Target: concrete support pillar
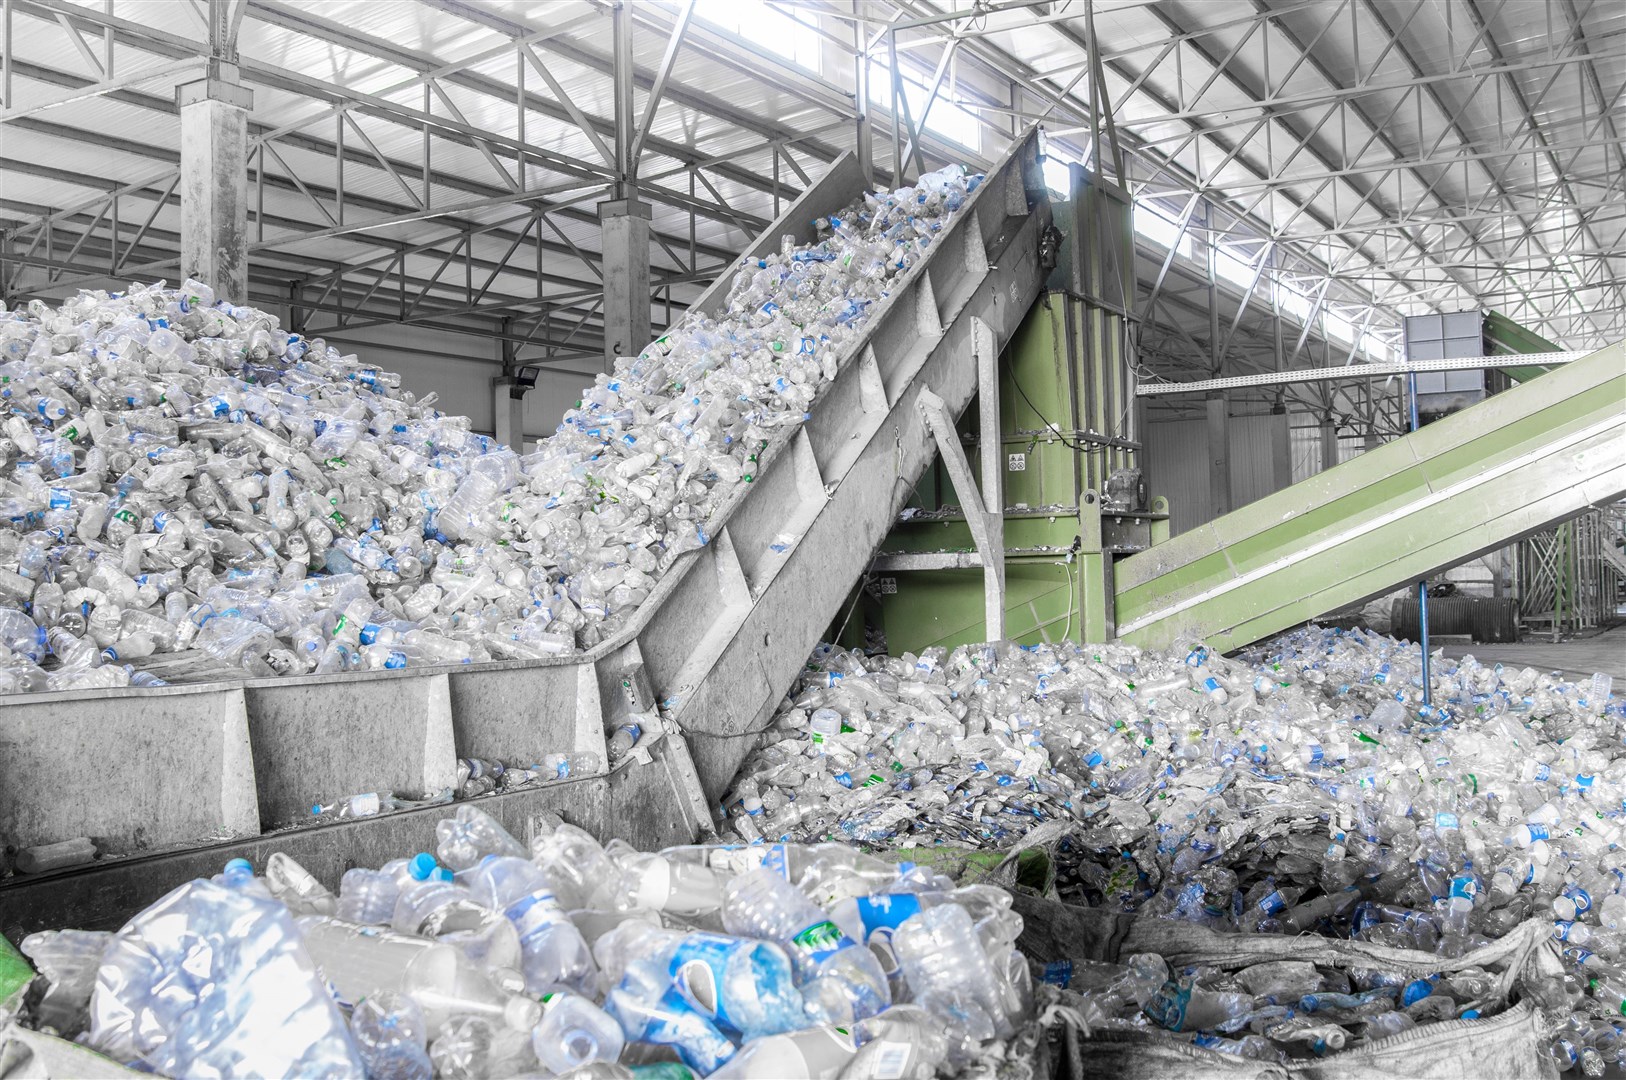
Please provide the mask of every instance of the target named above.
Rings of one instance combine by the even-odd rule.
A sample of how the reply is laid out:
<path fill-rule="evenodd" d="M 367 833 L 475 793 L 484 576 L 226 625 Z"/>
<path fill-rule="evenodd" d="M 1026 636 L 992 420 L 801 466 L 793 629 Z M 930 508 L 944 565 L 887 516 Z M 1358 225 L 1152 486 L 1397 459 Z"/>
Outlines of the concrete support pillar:
<path fill-rule="evenodd" d="M 492 380 L 494 427 L 494 435 L 497 441 L 512 448 L 517 453 L 523 453 L 523 414 L 524 396 L 529 388 L 522 385 L 514 378 L 505 376 Z"/>
<path fill-rule="evenodd" d="M 217 297 L 241 304 L 248 302 L 247 275 L 248 230 L 247 117 L 253 94 L 238 83 L 235 64 L 212 63 L 210 77 L 176 88 L 181 134 L 181 271 L 183 279 L 189 276 L 212 287 Z"/>
<path fill-rule="evenodd" d="M 635 198 L 624 198 L 598 204 L 603 256 L 602 266 L 604 286 L 604 357 L 607 371 L 618 356 L 636 355 L 651 339 L 651 303 L 649 245 L 651 210 L 649 204 Z"/>
<path fill-rule="evenodd" d="M 1232 506 L 1230 462 L 1228 404 L 1222 391 L 1209 392 L 1206 402 L 1208 443 L 1210 459 L 1210 520 L 1228 512 Z"/>
<path fill-rule="evenodd" d="M 1290 416 L 1284 404 L 1276 403 L 1272 408 L 1270 416 L 1270 429 L 1273 490 L 1279 491 L 1294 483 L 1293 474 Z"/>

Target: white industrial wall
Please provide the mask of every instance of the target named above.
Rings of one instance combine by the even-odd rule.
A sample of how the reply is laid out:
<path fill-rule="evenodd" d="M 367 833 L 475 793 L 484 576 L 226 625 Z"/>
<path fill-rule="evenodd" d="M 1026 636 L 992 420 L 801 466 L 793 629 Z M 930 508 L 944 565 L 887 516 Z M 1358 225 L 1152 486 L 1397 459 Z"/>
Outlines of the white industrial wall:
<path fill-rule="evenodd" d="M 1143 463 L 1149 494 L 1169 498 L 1172 534 L 1177 535 L 1210 520 L 1210 459 L 1206 419 L 1150 420 L 1145 427 Z M 1291 426 L 1310 422 L 1307 415 L 1289 414 L 1233 415 L 1229 421 L 1229 461 L 1232 510 L 1276 491 L 1272 451 L 1272 434 L 1284 424 Z M 1298 446 L 1294 444 L 1294 480 L 1299 479 Z"/>

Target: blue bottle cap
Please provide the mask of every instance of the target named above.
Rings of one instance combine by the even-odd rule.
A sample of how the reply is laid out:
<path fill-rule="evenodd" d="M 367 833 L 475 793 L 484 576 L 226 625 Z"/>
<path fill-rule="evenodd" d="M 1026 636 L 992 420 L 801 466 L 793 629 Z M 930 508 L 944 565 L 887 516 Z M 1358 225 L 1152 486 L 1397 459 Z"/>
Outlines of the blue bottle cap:
<path fill-rule="evenodd" d="M 1402 1006 L 1409 1006 L 1429 996 L 1432 992 L 1432 987 L 1429 981 L 1425 979 L 1416 979 L 1406 985 L 1402 993 Z"/>
<path fill-rule="evenodd" d="M 411 859 L 408 867 L 409 873 L 415 880 L 422 881 L 428 880 L 437 868 L 436 860 L 428 853 L 420 852 Z"/>

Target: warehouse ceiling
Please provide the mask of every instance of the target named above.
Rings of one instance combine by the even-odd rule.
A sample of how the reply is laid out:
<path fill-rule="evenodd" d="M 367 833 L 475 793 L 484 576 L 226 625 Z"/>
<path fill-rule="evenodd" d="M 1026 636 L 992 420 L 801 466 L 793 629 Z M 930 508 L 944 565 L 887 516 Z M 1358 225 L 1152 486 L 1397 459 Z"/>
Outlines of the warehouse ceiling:
<path fill-rule="evenodd" d="M 229 16 L 250 111 L 251 301 L 292 309 L 303 326 L 337 333 L 402 323 L 503 337 L 517 360 L 549 363 L 599 354 L 602 300 L 596 207 L 629 179 L 616 173 L 618 78 L 633 122 L 620 134 L 637 153 L 637 192 L 653 206 L 654 322 L 665 324 L 834 158 L 856 148 L 882 183 L 952 161 L 988 164 L 1030 123 L 1044 123 L 1054 163 L 1084 161 L 1136 199 L 1141 361 L 1159 373 L 1234 373 L 1390 356 L 1404 315 L 1477 307 L 1498 310 L 1567 348 L 1593 348 L 1626 335 L 1626 6 L 1606 0 L 1195 0 L 1153 3 L 1057 0 L 938 5 L 912 0 L 639 2 L 624 10 L 631 65 L 616 63 L 614 4 L 584 0 L 327 0 L 85 0 L 4 0 L 0 128 L 0 282 L 9 301 L 176 274 L 179 246 L 179 127 L 174 88 L 203 77 L 212 14 Z"/>

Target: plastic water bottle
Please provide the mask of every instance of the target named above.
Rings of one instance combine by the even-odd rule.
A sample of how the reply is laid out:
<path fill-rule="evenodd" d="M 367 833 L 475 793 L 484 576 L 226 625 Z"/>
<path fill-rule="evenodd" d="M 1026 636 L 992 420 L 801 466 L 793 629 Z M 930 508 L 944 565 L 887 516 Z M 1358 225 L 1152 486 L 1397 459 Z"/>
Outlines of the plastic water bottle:
<path fill-rule="evenodd" d="M 978 940 L 975 927 L 963 906 L 949 904 L 927 909 L 903 922 L 891 938 L 902 969 L 918 1002 L 945 1019 L 964 1026 L 972 1038 L 982 1041 L 996 1037 L 1007 1037 L 1013 1029 L 1011 1017 L 1006 1014 L 996 982 L 997 978 Z"/>
<path fill-rule="evenodd" d="M 322 915 L 334 915 L 337 909 L 337 898 L 311 874 L 291 857 L 282 852 L 275 852 L 267 860 L 264 877 L 269 893 L 284 903 L 295 916 L 311 914 Z"/>
<path fill-rule="evenodd" d="M 842 1074 L 859 1052 L 851 1035 L 844 1030 L 831 1025 L 823 1025 L 796 1032 L 765 1036 L 745 1044 L 735 1056 L 710 1075 L 721 1080 L 743 1080 L 756 1077 L 780 1077 L 801 1080 L 833 1080 Z"/>
<path fill-rule="evenodd" d="M 622 859 L 623 891 L 621 906 L 628 910 L 645 910 L 667 912 L 680 916 L 690 916 L 718 910 L 724 903 L 725 878 L 706 867 L 684 862 L 675 862 L 659 854 L 637 853 Z"/>
<path fill-rule="evenodd" d="M 544 1068 L 561 1075 L 593 1062 L 616 1062 L 620 1057 L 625 1041 L 621 1028 L 612 1018 L 588 998 L 573 993 L 561 991 L 542 995 L 543 1017 L 532 1033 L 532 1049 Z"/>
<path fill-rule="evenodd" d="M 795 984 L 791 964 L 783 951 L 769 943 L 705 932 L 685 933 L 634 920 L 621 923 L 598 940 L 594 952 L 605 978 L 618 981 L 635 962 L 648 962 L 661 968 L 690 1006 L 731 1038 L 742 1039 L 792 1030 L 807 1023 L 803 1000 Z"/>
<path fill-rule="evenodd" d="M 463 1015 L 479 1017 L 520 1032 L 529 1032 L 541 1015 L 537 1001 L 501 990 L 451 945 L 426 938 L 351 924 L 319 916 L 308 916 L 298 920 L 305 948 L 320 967 L 340 1002 L 351 1006 L 381 991 L 394 991 L 413 999 L 420 1006 L 431 1031 L 438 1031 L 448 1020 Z"/>
<path fill-rule="evenodd" d="M 91 1002 L 87 1045 L 121 1062 L 137 1062 L 164 1075 L 225 1075 L 251 1056 L 257 1070 L 282 1075 L 362 1075 L 363 1065 L 339 1012 L 286 908 L 267 893 L 246 862 L 234 859 L 215 880 L 197 880 L 177 888 L 133 918 L 107 944 Z"/>
<path fill-rule="evenodd" d="M 562 987 L 586 994 L 597 984 L 597 973 L 591 951 L 580 933 L 559 904 L 550 880 L 540 869 L 524 858 L 490 855 L 467 873 L 472 894 L 488 907 L 500 911 L 514 925 L 519 935 L 526 987 L 535 994 Z"/>
<path fill-rule="evenodd" d="M 528 853 L 502 826 L 482 810 L 471 805 L 460 805 L 452 819 L 444 819 L 437 823 L 437 853 L 441 861 L 456 872 L 474 867 L 487 854 L 525 858 Z"/>
<path fill-rule="evenodd" d="M 849 939 L 827 915 L 774 870 L 762 868 L 732 880 L 726 891 L 723 922 L 730 933 L 762 938 L 783 947 L 796 967 L 810 1014 L 824 1022 L 849 1025 L 880 1011 L 890 1003 L 889 983 L 874 956 L 867 949 Z"/>
<path fill-rule="evenodd" d="M 350 1030 L 364 1062 L 369 1080 L 429 1080 L 434 1071 L 427 1052 L 427 1025 L 422 1009 L 411 998 L 389 990 L 372 994 L 355 1005 L 350 1021 Z"/>
<path fill-rule="evenodd" d="M 376 871 L 358 867 L 346 871 L 341 880 L 340 894 L 335 913 L 341 919 L 349 922 L 368 924 L 387 924 L 392 920 L 402 888 L 438 875 L 434 858 L 425 852 L 408 859 L 392 860 Z"/>
<path fill-rule="evenodd" d="M 39 1024 L 51 1027 L 65 1038 L 72 1038 L 84 1030 L 88 1022 L 88 1009 L 102 957 L 113 935 L 109 932 L 69 930 L 35 932 L 19 941 L 19 947 L 48 984 L 35 1010 Z"/>
<path fill-rule="evenodd" d="M 689 1067 L 701 1075 L 711 1075 L 736 1052 L 737 1047 L 690 1004 L 656 958 L 646 958 L 630 964 L 620 981 L 605 997 L 605 1010 L 617 1021 L 629 1040 L 671 1047 Z"/>

